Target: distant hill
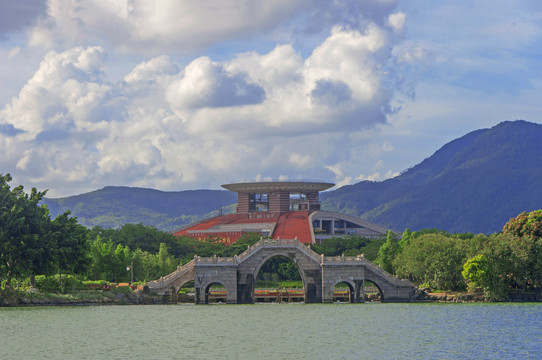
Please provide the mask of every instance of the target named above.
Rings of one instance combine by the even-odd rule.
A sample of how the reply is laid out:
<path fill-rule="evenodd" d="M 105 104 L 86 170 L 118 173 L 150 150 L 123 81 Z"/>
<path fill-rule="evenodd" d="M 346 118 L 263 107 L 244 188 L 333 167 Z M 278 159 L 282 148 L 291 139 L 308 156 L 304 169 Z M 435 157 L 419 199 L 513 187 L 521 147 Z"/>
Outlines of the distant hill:
<path fill-rule="evenodd" d="M 430 157 L 394 178 L 379 182 L 365 181 L 322 194 L 323 209 L 345 212 L 399 231 L 409 228 L 415 230 L 426 228 L 437 228 L 452 232 L 492 233 L 500 230 L 509 219 L 523 212 L 542 208 L 542 125 L 519 120 L 511 122 L 503 122 L 492 128 L 474 131 L 445 145 Z"/>
<path fill-rule="evenodd" d="M 119 227 L 126 223 L 143 223 L 147 225 L 152 225 L 162 230 L 169 231 L 183 225 L 209 217 L 218 215 L 220 207 L 225 212 L 234 212 L 234 205 L 237 201 L 236 194 L 228 191 L 212 190 L 196 190 L 173 192 L 167 192 L 150 189 L 110 186 L 99 190 L 79 195 L 62 198 L 45 198 L 42 203 L 47 204 L 53 217 L 70 209 L 72 214 L 77 217 L 79 222 L 84 225 L 90 227 L 97 225 L 104 227 Z"/>
<path fill-rule="evenodd" d="M 492 233 L 500 230 L 509 219 L 524 211 L 530 211 L 542 208 L 542 125 L 519 120 L 511 122 L 503 122 L 490 129 L 477 130 L 450 142 L 419 164 L 405 171 L 397 177 L 380 182 L 365 181 L 321 194 L 323 209 L 351 214 L 395 230 L 433 228 L 454 232 Z M 48 205 L 53 216 L 70 209 L 84 226 L 119 227 L 126 223 L 142 223 L 155 226 L 163 230 L 172 230 L 182 225 L 218 214 L 218 209 L 222 208 L 225 213 L 235 211 L 236 193 L 216 190 L 199 190 L 172 192 L 126 187 L 107 187 L 86 194 L 56 199 L 44 199 L 43 203 Z"/>

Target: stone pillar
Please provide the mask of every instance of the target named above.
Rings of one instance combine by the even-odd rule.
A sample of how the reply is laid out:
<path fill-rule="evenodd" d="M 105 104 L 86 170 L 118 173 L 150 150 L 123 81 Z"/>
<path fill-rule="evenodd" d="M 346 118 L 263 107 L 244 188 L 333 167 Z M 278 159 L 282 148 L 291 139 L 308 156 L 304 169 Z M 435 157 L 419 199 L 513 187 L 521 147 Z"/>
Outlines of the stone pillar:
<path fill-rule="evenodd" d="M 244 276 L 238 272 L 237 291 L 237 304 L 250 304 L 254 303 L 253 295 L 254 291 L 254 274 L 246 274 Z"/>
<path fill-rule="evenodd" d="M 305 282 L 304 286 L 305 288 L 305 303 L 322 303 L 322 270 L 306 270 L 304 273 Z"/>
<path fill-rule="evenodd" d="M 353 302 L 357 303 L 361 303 L 365 302 L 364 295 L 364 280 L 362 279 L 360 280 L 354 280 L 355 286 L 355 296 Z"/>

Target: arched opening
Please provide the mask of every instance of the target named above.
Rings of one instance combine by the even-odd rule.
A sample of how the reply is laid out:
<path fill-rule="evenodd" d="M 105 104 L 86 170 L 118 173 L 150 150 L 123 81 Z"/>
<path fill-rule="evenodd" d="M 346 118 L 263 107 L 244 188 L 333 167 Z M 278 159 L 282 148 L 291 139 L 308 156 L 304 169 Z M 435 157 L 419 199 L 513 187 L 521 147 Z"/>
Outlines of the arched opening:
<path fill-rule="evenodd" d="M 226 287 L 222 284 L 217 282 L 210 283 L 205 289 L 205 304 L 220 303 L 226 303 L 227 297 L 227 291 Z"/>
<path fill-rule="evenodd" d="M 254 302 L 275 302 L 279 303 L 304 302 L 305 298 L 304 286 L 301 274 L 296 264 L 288 257 L 281 255 L 276 255 L 268 259 L 260 268 L 256 277 L 253 296 Z"/>
<path fill-rule="evenodd" d="M 333 302 L 337 302 L 342 303 L 347 302 L 351 303 L 355 302 L 354 297 L 355 291 L 351 284 L 345 281 L 343 281 L 336 284 L 333 289 Z"/>
<path fill-rule="evenodd" d="M 184 284 L 179 290 L 177 298 L 177 302 L 184 303 L 195 303 L 196 296 L 195 295 L 195 287 L 194 282 L 193 280 Z"/>
<path fill-rule="evenodd" d="M 379 286 L 375 283 L 369 280 L 365 280 L 364 283 L 364 289 L 365 301 L 368 302 L 383 302 L 384 299 L 383 294 Z"/>

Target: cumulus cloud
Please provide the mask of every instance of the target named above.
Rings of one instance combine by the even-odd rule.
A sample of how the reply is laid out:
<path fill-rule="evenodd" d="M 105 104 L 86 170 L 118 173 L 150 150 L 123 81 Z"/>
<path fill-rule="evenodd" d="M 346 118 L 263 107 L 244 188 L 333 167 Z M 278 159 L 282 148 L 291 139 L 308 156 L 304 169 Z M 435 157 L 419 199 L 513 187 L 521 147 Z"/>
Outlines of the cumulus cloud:
<path fill-rule="evenodd" d="M 328 106 L 332 106 L 339 105 L 350 100 L 352 96 L 352 91 L 348 85 L 340 80 L 336 81 L 318 80 L 315 87 L 311 92 L 311 99 L 317 102 Z"/>
<path fill-rule="evenodd" d="M 39 69 L 23 88 L 20 93 L 2 112 L 2 116 L 5 122 L 25 133 L 21 135 L 27 139 L 34 139 L 37 134 L 51 126 L 65 126 L 74 121 L 77 126 L 85 126 L 85 123 L 99 121 L 94 115 L 93 109 L 105 98 L 110 87 L 101 81 L 103 67 L 105 56 L 101 48 L 93 47 L 88 49 L 77 48 L 61 53 L 49 52 L 41 63 Z"/>
<path fill-rule="evenodd" d="M 32 36 L 34 45 L 51 44 L 61 42 L 66 46 L 83 42 L 95 42 L 104 39 L 120 48 L 130 52 L 156 53 L 173 49 L 187 51 L 205 48 L 211 44 L 244 35 L 248 32 L 255 33 L 271 29 L 291 18 L 300 8 L 308 5 L 305 0 L 279 0 L 270 2 L 261 0 L 221 1 L 138 0 L 124 1 L 92 0 L 83 2 L 75 0 L 48 0 L 47 16 L 33 30 Z"/>
<path fill-rule="evenodd" d="M 248 81 L 246 76 L 242 73 L 233 74 L 228 72 L 220 65 L 212 61 L 206 57 L 202 57 L 193 61 L 185 68 L 183 76 L 169 87 L 168 92 L 168 98 L 172 107 L 178 107 L 182 109 L 195 109 L 209 107 L 213 108 L 220 107 L 237 106 L 260 103 L 265 98 L 265 91 L 258 85 Z"/>
<path fill-rule="evenodd" d="M 5 151 L 4 166 L 48 187 L 72 187 L 90 189 L 109 184 L 119 184 L 167 189 L 214 186 L 233 176 L 238 180 L 260 174 L 265 178 L 325 178 L 332 172 L 340 183 L 353 181 L 352 173 L 360 174 L 359 169 L 352 170 L 351 140 L 343 133 L 359 133 L 386 122 L 393 95 L 389 70 L 384 66 L 391 55 L 392 40 L 387 34 L 386 27 L 373 23 L 358 29 L 338 26 L 305 58 L 290 44 L 278 45 L 268 53 L 246 52 L 219 62 L 202 55 L 183 66 L 162 55 L 142 61 L 117 82 L 107 81 L 107 51 L 101 46 L 75 47 L 65 51 L 47 53 L 37 70 L 15 98 L 0 111 L 0 150 Z M 61 0 L 51 1 L 60 7 Z"/>

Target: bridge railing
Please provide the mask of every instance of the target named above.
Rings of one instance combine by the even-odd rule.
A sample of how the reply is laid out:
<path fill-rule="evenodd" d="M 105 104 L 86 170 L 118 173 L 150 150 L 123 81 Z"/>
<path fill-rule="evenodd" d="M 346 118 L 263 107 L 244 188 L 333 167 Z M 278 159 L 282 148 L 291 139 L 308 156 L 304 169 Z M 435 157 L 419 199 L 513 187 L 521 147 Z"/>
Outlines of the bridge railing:
<path fill-rule="evenodd" d="M 253 245 L 248 247 L 246 251 L 245 251 L 236 258 L 238 263 L 242 262 L 252 254 L 257 251 L 261 248 L 268 247 L 288 247 L 286 248 L 296 247 L 297 248 L 317 262 L 321 264 L 321 256 L 312 250 L 296 239 L 262 239 Z"/>
<path fill-rule="evenodd" d="M 361 263 L 371 270 L 376 273 L 383 278 L 393 283 L 400 285 L 412 285 L 409 281 L 404 279 L 400 279 L 384 270 L 379 266 L 375 264 L 368 260 L 363 256 L 348 257 L 342 256 L 334 257 L 330 257 L 324 256 L 322 264 L 329 263 L 361 264 Z"/>
<path fill-rule="evenodd" d="M 236 258 L 232 257 L 217 257 L 216 255 L 213 257 L 195 257 L 194 262 L 195 260 L 195 264 L 231 264 L 236 265 L 237 263 Z"/>
<path fill-rule="evenodd" d="M 148 282 L 149 288 L 161 288 L 167 286 L 171 282 L 181 276 L 185 274 L 191 270 L 193 270 L 196 263 L 196 258 L 182 266 L 178 266 L 176 270 L 171 273 L 167 275 L 162 277 L 158 280 Z"/>

